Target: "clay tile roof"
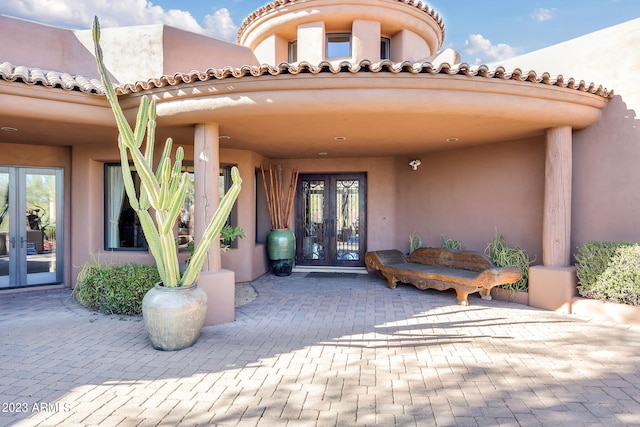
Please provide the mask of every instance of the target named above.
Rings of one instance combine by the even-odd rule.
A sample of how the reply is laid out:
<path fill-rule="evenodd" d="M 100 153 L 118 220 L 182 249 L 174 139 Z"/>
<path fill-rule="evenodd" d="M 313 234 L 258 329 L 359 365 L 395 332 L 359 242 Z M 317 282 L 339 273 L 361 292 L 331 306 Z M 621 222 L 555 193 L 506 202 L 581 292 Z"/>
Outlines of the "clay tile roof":
<path fill-rule="evenodd" d="M 81 76 L 74 76 L 68 73 L 42 70 L 37 68 L 31 68 L 23 66 L 15 66 L 7 61 L 0 63 L 0 79 L 11 82 L 19 82 L 31 85 L 39 85 L 51 88 L 59 88 L 70 91 L 79 91 L 84 93 L 99 94 L 104 94 L 104 89 L 100 80 L 96 79 L 91 79 Z"/>
<path fill-rule="evenodd" d="M 517 68 L 509 72 L 504 67 L 489 68 L 485 66 L 471 66 L 465 63 L 452 65 L 447 63 L 435 65 L 428 62 L 417 63 L 407 62 L 395 63 L 388 60 L 373 63 L 367 59 L 356 64 L 346 61 L 335 64 L 325 61 L 316 65 L 305 62 L 297 64 L 282 63 L 276 66 L 269 65 L 215 68 L 211 68 L 204 71 L 194 71 L 163 76 L 130 84 L 119 84 L 116 91 L 120 94 L 137 93 L 156 88 L 231 78 L 262 77 L 281 75 L 288 75 L 329 73 L 333 74 L 348 73 L 354 74 L 366 72 L 383 74 L 388 73 L 394 74 L 405 73 L 416 75 L 456 75 L 474 78 L 511 80 L 528 84 L 538 84 L 554 86 L 585 92 L 607 98 L 613 98 L 613 91 L 582 80 L 578 81 L 572 78 L 566 78 L 562 75 L 552 76 L 548 73 L 539 74 L 534 71 L 525 72 Z M 104 95 L 104 87 L 99 80 L 57 72 L 18 66 L 5 62 L 0 64 L 0 80 L 67 90 L 100 95 Z"/>
<path fill-rule="evenodd" d="M 191 83 L 229 78 L 257 77 L 283 75 L 312 74 L 329 73 L 333 74 L 369 72 L 374 73 L 408 73 L 416 75 L 459 75 L 476 78 L 511 80 L 520 82 L 556 86 L 590 93 L 606 98 L 613 98 L 613 91 L 582 80 L 578 81 L 572 78 L 566 79 L 563 75 L 552 76 L 548 73 L 539 74 L 534 71 L 525 72 L 517 68 L 509 72 L 501 66 L 491 69 L 484 65 L 480 66 L 471 66 L 465 63 L 452 65 L 447 63 L 435 65 L 428 62 L 418 63 L 407 62 L 395 63 L 388 60 L 374 63 L 368 60 L 364 60 L 356 64 L 346 61 L 335 64 L 325 61 L 315 65 L 305 62 L 297 64 L 282 63 L 276 66 L 267 65 L 255 66 L 244 66 L 239 68 L 227 67 L 220 69 L 210 68 L 203 72 L 193 71 L 189 73 L 180 73 L 170 76 L 166 76 L 132 84 L 124 84 L 119 86 L 118 91 L 123 94 L 139 92 L 159 87 L 172 86 L 182 83 Z"/>
<path fill-rule="evenodd" d="M 237 42 L 240 43 L 241 36 L 249 25 L 263 16 L 287 5 L 293 3 L 301 3 L 306 0 L 275 0 L 263 6 L 256 10 L 244 19 L 238 30 L 237 37 Z M 444 22 L 437 12 L 426 4 L 419 0 L 390 0 L 408 4 L 406 5 L 414 6 L 432 17 L 439 26 L 444 37 L 445 31 Z"/>

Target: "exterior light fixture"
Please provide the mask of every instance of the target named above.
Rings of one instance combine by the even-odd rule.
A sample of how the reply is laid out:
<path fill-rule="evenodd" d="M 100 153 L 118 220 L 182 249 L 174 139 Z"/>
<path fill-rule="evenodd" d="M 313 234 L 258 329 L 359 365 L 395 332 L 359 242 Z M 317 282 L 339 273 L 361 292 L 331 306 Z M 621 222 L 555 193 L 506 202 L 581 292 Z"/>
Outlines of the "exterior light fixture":
<path fill-rule="evenodd" d="M 421 160 L 419 159 L 414 159 L 409 162 L 409 164 L 412 169 L 412 170 L 416 171 L 421 164 Z"/>
<path fill-rule="evenodd" d="M 334 138 L 337 141 L 342 141 L 346 140 L 346 137 L 340 136 L 338 136 Z"/>
<path fill-rule="evenodd" d="M 326 152 L 319 152 L 318 155 L 321 156 L 325 156 L 329 154 Z"/>
<path fill-rule="evenodd" d="M 457 142 L 458 140 L 458 138 L 456 137 L 451 137 L 446 139 L 446 142 L 451 142 L 449 143 Z"/>
<path fill-rule="evenodd" d="M 226 140 L 231 139 L 231 137 L 227 135 L 220 135 L 219 138 L 221 140 Z"/>
<path fill-rule="evenodd" d="M 6 126 L 4 126 L 0 128 L 0 130 L 7 132 L 17 132 L 18 130 L 17 128 Z"/>

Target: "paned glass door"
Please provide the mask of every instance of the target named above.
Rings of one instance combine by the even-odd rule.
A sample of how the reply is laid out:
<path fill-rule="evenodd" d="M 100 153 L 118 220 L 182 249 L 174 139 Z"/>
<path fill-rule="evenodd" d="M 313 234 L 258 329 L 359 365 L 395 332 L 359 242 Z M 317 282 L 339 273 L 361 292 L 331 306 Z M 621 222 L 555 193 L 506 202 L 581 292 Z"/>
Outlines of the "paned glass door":
<path fill-rule="evenodd" d="M 333 174 L 331 175 L 301 175 L 298 184 L 296 232 L 297 244 L 296 265 L 337 266 L 364 266 L 365 233 L 366 174 Z"/>
<path fill-rule="evenodd" d="M 63 233 L 62 191 L 63 187 L 62 170 L 44 168 L 0 167 L 0 288 L 19 287 L 58 283 L 63 281 L 62 237 Z"/>

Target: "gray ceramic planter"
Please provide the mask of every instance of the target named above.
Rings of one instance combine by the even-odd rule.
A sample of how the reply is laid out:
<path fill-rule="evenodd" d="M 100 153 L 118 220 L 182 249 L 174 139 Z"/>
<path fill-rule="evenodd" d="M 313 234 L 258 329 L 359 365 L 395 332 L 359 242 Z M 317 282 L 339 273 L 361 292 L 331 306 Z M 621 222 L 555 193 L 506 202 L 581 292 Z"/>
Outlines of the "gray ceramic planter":
<path fill-rule="evenodd" d="M 187 287 L 165 287 L 158 283 L 144 297 L 142 303 L 142 310 L 144 322 L 152 345 L 156 350 L 173 351 L 189 347 L 197 341 L 205 319 L 207 307 L 207 294 L 195 284 Z"/>

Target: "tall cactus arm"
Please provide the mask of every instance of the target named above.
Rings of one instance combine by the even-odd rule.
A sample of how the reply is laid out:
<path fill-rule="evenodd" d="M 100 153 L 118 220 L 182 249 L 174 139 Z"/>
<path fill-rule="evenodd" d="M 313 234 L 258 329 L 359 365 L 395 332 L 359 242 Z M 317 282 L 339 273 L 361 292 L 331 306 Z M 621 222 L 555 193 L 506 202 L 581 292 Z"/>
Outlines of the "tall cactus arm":
<path fill-rule="evenodd" d="M 182 286 L 187 286 L 195 282 L 198 277 L 210 246 L 214 243 L 226 222 L 228 217 L 241 189 L 242 180 L 238 170 L 235 166 L 231 169 L 232 185 L 221 201 L 215 214 L 205 231 L 193 254 L 185 272 L 181 279 Z"/>
<path fill-rule="evenodd" d="M 98 66 L 98 70 L 101 76 L 105 90 L 106 96 L 113 110 L 119 130 L 123 136 L 123 139 L 134 140 L 133 131 L 129 125 L 123 112 L 118 103 L 116 93 L 110 80 L 104 63 L 103 53 L 99 43 L 100 39 L 100 26 L 97 16 L 95 16 L 93 26 L 92 33 L 95 49 L 95 53 Z"/>
<path fill-rule="evenodd" d="M 223 199 L 211 222 L 204 232 L 184 275 L 180 277 L 176 245 L 173 230 L 186 196 L 189 184 L 189 175 L 182 172 L 182 163 L 184 156 L 184 150 L 178 146 L 175 162 L 171 165 L 172 139 L 167 140 L 155 173 L 153 160 L 156 124 L 156 103 L 145 96 L 141 100 L 134 130 L 130 127 L 119 104 L 115 90 L 108 78 L 101 48 L 99 44 L 100 36 L 99 23 L 96 16 L 93 28 L 93 36 L 98 67 L 108 100 L 114 113 L 119 133 L 118 145 L 120 153 L 124 186 L 132 207 L 137 213 L 151 253 L 155 259 L 160 276 L 165 286 L 170 287 L 190 285 L 197 279 L 210 246 L 215 243 L 222 228 L 240 191 L 241 181 L 237 168 L 232 168 L 232 177 L 233 185 Z M 131 168 L 128 163 L 130 155 L 141 183 L 138 195 L 135 187 Z M 146 135 L 145 155 L 140 151 Z M 153 208 L 154 219 L 149 211 Z"/>
<path fill-rule="evenodd" d="M 95 17 L 92 33 L 95 47 L 95 53 L 99 70 L 105 90 L 106 96 L 113 110 L 117 125 L 119 131 L 124 145 L 130 150 L 134 164 L 138 173 L 142 177 L 142 182 L 153 204 L 157 203 L 159 188 L 155 187 L 149 176 L 153 174 L 151 167 L 147 164 L 146 160 L 136 145 L 137 140 L 133 130 L 129 125 L 123 112 L 118 102 L 115 90 L 110 80 L 109 80 L 107 71 L 103 61 L 103 53 L 99 44 L 100 36 L 100 28 L 98 19 Z M 141 102 L 140 111 L 146 110 L 145 117 L 156 110 L 154 106 L 144 107 L 148 101 L 143 99 Z"/>

